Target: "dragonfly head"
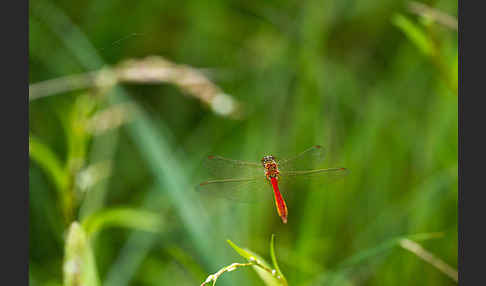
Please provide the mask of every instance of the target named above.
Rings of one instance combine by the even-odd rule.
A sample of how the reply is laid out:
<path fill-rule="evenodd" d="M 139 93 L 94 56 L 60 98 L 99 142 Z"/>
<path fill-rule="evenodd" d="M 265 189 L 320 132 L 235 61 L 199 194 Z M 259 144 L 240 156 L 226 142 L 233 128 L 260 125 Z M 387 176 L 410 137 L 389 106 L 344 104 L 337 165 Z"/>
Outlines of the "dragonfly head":
<path fill-rule="evenodd" d="M 266 167 L 264 166 L 268 163 L 274 163 L 276 161 L 274 156 L 270 155 L 266 156 L 264 156 L 261 161 L 264 167 Z"/>

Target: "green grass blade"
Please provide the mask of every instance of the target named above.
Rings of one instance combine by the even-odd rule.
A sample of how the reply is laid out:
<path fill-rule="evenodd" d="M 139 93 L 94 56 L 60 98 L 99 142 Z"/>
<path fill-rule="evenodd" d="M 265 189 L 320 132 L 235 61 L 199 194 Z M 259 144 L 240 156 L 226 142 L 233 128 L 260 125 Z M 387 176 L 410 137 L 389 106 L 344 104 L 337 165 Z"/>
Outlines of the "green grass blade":
<path fill-rule="evenodd" d="M 352 269 L 352 267 L 369 260 L 395 247 L 400 246 L 400 242 L 404 239 L 409 239 L 417 241 L 420 241 L 437 238 L 442 236 L 442 233 L 423 233 L 419 234 L 405 236 L 400 236 L 392 238 L 381 243 L 374 247 L 360 251 L 355 254 L 349 258 L 340 263 L 335 271 L 332 272 L 319 277 L 317 280 L 323 279 L 327 281 L 326 285 L 334 285 L 343 280 L 348 274 Z"/>
<path fill-rule="evenodd" d="M 63 190 L 65 190 L 68 181 L 61 161 L 58 157 L 47 145 L 40 141 L 37 137 L 30 135 L 29 138 L 29 154 L 30 158 L 38 164 L 51 179 L 56 188 L 60 195 L 62 194 Z"/>
<path fill-rule="evenodd" d="M 433 54 L 434 50 L 434 46 L 429 37 L 428 38 L 423 29 L 414 23 L 406 17 L 400 14 L 396 14 L 393 19 L 393 24 L 403 31 L 412 43 L 415 44 L 420 51 L 429 56 Z"/>
<path fill-rule="evenodd" d="M 251 251 L 246 249 L 241 248 L 235 244 L 231 240 L 227 240 L 228 244 L 241 256 L 246 259 L 250 262 L 255 262 L 255 265 L 252 266 L 253 268 L 266 285 L 270 286 L 283 285 L 287 285 L 282 283 L 282 280 L 279 280 L 274 274 L 277 272 L 269 267 L 271 265 L 258 255 Z"/>
<path fill-rule="evenodd" d="M 75 222 L 70 225 L 65 245 L 65 253 L 63 269 L 64 278 L 64 286 L 74 286 L 83 285 L 98 286 L 100 283 L 96 267 L 94 256 L 88 239 L 85 232 L 79 223 Z"/>
<path fill-rule="evenodd" d="M 204 278 L 205 274 L 204 270 L 195 260 L 187 251 L 179 247 L 175 244 L 174 244 L 166 248 L 168 253 L 174 260 L 185 268 L 195 279 L 199 280 Z"/>
<path fill-rule="evenodd" d="M 122 227 L 151 232 L 156 232 L 160 229 L 161 223 L 161 219 L 159 215 L 152 212 L 127 208 L 115 208 L 111 209 L 106 209 L 93 214 L 87 217 L 82 221 L 82 225 L 85 230 L 88 237 L 93 237 L 98 232 L 107 227 Z"/>
<path fill-rule="evenodd" d="M 436 256 L 424 248 L 419 244 L 409 239 L 402 239 L 400 242 L 400 246 L 404 249 L 412 253 L 425 262 L 429 264 L 453 280 L 454 282 L 458 283 L 458 271 Z"/>
<path fill-rule="evenodd" d="M 171 133 L 161 121 L 156 123 L 149 118 L 148 114 L 142 109 L 136 109 L 136 119 L 127 125 L 128 131 L 133 138 L 135 143 L 149 167 L 157 182 L 157 190 L 165 192 L 173 203 L 172 205 L 179 215 L 185 228 L 194 244 L 198 252 L 211 266 L 215 266 L 218 260 L 217 254 L 213 252 L 207 231 L 210 227 L 206 216 L 201 204 L 198 201 L 194 187 L 188 179 L 182 162 L 187 161 L 177 155 L 174 149 Z M 116 97 L 124 101 L 130 98 L 124 94 L 118 93 Z"/>
<path fill-rule="evenodd" d="M 29 155 L 32 160 L 35 161 L 51 180 L 55 188 L 57 194 L 59 205 L 63 215 L 64 220 L 69 223 L 72 215 L 73 205 L 73 194 L 69 191 L 70 179 L 68 170 L 64 168 L 64 165 L 55 153 L 45 144 L 36 137 L 31 135 L 29 137 Z"/>
<path fill-rule="evenodd" d="M 287 281 L 285 277 L 281 271 L 278 265 L 275 253 L 274 245 L 274 241 L 275 235 L 273 234 L 272 233 L 270 247 L 270 251 L 272 262 L 277 274 L 277 277 L 281 277 L 281 279 L 283 283 L 283 285 L 288 285 Z"/>

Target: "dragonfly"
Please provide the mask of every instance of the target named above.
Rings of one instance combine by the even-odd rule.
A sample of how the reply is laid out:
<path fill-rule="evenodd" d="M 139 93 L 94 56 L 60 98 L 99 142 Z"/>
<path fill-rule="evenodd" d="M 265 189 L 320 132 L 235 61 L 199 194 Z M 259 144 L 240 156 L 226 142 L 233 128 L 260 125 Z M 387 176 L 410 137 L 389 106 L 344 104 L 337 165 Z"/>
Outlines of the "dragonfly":
<path fill-rule="evenodd" d="M 287 205 L 280 190 L 283 188 L 288 189 L 293 182 L 304 180 L 308 182 L 315 181 L 320 182 L 332 178 L 338 178 L 348 173 L 346 168 L 337 168 L 315 169 L 314 166 L 324 160 L 325 154 L 325 150 L 321 145 L 316 145 L 305 150 L 299 154 L 293 157 L 282 159 L 272 155 L 266 155 L 258 162 L 235 160 L 219 156 L 212 155 L 207 157 L 204 165 L 212 175 L 217 177 L 203 182 L 196 187 L 197 191 L 225 197 L 231 199 L 242 200 L 252 194 L 273 191 L 273 197 L 277 212 L 283 223 L 286 224 L 288 220 L 288 210 Z"/>

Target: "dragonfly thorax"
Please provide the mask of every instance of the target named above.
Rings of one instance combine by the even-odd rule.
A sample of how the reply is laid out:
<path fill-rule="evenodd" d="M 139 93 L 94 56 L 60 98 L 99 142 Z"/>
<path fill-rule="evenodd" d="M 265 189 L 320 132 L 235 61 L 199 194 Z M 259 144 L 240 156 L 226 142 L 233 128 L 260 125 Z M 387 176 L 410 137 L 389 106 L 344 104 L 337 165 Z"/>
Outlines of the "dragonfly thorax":
<path fill-rule="evenodd" d="M 264 156 L 261 161 L 262 161 L 262 164 L 265 170 L 265 175 L 268 179 L 276 177 L 279 175 L 278 165 L 274 157 L 270 155 L 268 156 Z"/>

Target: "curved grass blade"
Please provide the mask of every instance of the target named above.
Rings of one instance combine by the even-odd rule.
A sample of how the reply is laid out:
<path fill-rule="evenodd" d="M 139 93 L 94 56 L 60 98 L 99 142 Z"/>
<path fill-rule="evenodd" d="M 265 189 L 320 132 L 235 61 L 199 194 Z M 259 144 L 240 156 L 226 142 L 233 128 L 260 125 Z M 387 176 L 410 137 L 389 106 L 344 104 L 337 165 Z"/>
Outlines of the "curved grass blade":
<path fill-rule="evenodd" d="M 250 262 L 248 263 L 233 263 L 225 267 L 224 267 L 215 273 L 208 276 L 205 281 L 200 285 L 202 286 L 209 285 L 209 283 L 213 283 L 210 285 L 215 286 L 216 284 L 217 279 L 224 273 L 233 271 L 241 267 L 252 266 L 256 264 L 254 262 Z"/>
<path fill-rule="evenodd" d="M 266 285 L 271 286 L 276 286 L 287 285 L 286 281 L 276 276 L 276 270 L 272 269 L 266 261 L 258 255 L 248 250 L 239 247 L 231 241 L 227 240 L 228 244 L 241 256 L 248 260 L 249 262 L 254 263 L 253 268 Z"/>
<path fill-rule="evenodd" d="M 107 209 L 93 214 L 87 217 L 81 223 L 89 237 L 93 236 L 104 228 L 113 226 L 130 228 L 144 231 L 153 232 L 160 230 L 161 222 L 159 215 L 152 212 L 126 208 L 115 208 L 111 209 Z"/>
<path fill-rule="evenodd" d="M 336 270 L 326 275 L 322 275 L 316 279 L 315 284 L 323 284 L 322 281 L 326 282 L 325 285 L 339 285 L 338 282 L 342 281 L 345 277 L 349 275 L 355 266 L 381 254 L 393 248 L 393 247 L 400 246 L 400 242 L 404 239 L 409 239 L 419 241 L 427 240 L 441 237 L 444 234 L 435 232 L 436 233 L 422 233 L 413 235 L 403 236 L 394 237 L 381 243 L 376 246 L 360 251 L 354 255 L 347 259 L 346 259 L 339 264 Z"/>
<path fill-rule="evenodd" d="M 56 154 L 45 144 L 36 137 L 29 134 L 29 155 L 32 160 L 36 161 L 39 165 L 48 175 L 51 179 L 61 196 L 62 193 L 66 188 L 68 184 L 67 176 L 64 170 L 63 164 Z"/>
<path fill-rule="evenodd" d="M 281 277 L 280 278 L 282 282 L 282 286 L 283 285 L 287 286 L 288 285 L 287 281 L 285 277 L 281 271 L 278 265 L 275 253 L 274 244 L 274 239 L 275 235 L 273 234 L 272 233 L 270 247 L 270 251 L 272 262 L 277 274 L 277 278 Z"/>
<path fill-rule="evenodd" d="M 437 269 L 457 283 L 458 281 L 458 271 L 430 252 L 425 249 L 417 243 L 409 239 L 400 239 L 400 246 L 405 249 L 409 251 L 424 261 L 428 263 Z"/>

